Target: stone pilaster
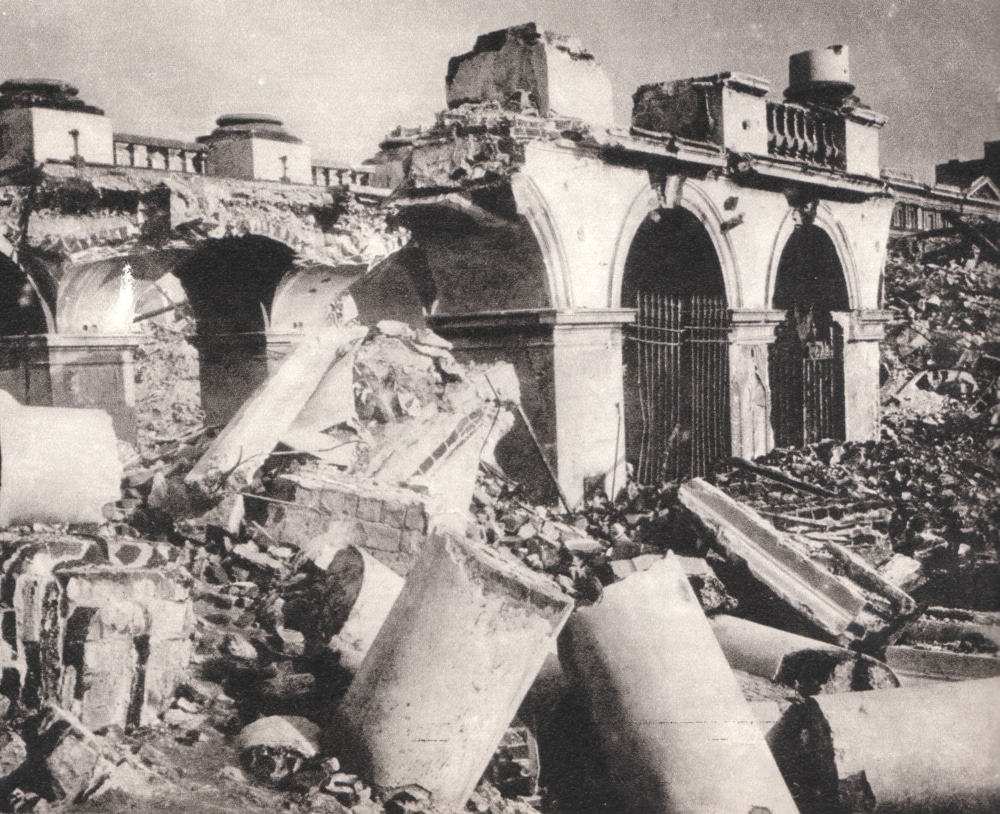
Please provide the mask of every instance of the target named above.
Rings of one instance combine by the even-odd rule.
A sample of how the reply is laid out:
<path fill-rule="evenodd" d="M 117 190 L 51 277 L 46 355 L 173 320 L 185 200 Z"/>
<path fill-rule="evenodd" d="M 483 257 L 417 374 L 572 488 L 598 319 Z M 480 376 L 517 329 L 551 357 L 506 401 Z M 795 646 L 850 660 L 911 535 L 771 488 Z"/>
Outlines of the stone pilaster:
<path fill-rule="evenodd" d="M 884 337 L 885 326 L 892 316 L 887 310 L 861 309 L 849 312 L 836 312 L 834 317 L 844 330 L 844 354 L 845 440 L 864 441 L 879 438 L 880 405 L 879 384 L 880 349 L 878 344 Z"/>
<path fill-rule="evenodd" d="M 768 368 L 768 347 L 774 340 L 776 328 L 785 317 L 784 310 L 733 310 L 729 341 L 730 403 L 732 455 L 749 459 L 765 454 L 773 445 L 773 435 L 770 421 L 771 401 Z"/>
<path fill-rule="evenodd" d="M 634 321 L 633 309 L 589 309 L 572 312 L 541 310 L 433 317 L 431 328 L 454 343 L 457 357 L 481 363 L 507 361 L 514 365 L 520 383 L 522 404 L 548 463 L 570 505 L 580 501 L 588 484 L 599 484 L 609 491 L 625 484 L 625 439 L 622 412 L 623 392 L 622 369 L 622 325 Z M 519 423 L 497 446 L 497 459 L 509 475 L 532 488 L 537 499 L 555 503 L 558 497 L 529 433 Z"/>

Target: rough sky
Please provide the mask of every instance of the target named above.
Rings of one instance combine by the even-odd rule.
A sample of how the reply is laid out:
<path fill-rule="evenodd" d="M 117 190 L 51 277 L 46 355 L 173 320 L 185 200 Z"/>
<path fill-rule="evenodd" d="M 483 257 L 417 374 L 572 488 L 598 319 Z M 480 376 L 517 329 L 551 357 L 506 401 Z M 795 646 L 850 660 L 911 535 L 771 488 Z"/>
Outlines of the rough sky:
<path fill-rule="evenodd" d="M 188 139 L 210 132 L 216 117 L 227 112 L 268 112 L 283 118 L 290 130 L 311 143 L 315 156 L 356 162 L 373 153 L 381 137 L 396 125 L 427 123 L 444 104 L 444 76 L 449 56 L 470 50 L 477 34 L 531 20 L 541 28 L 575 36 L 597 56 L 612 80 L 620 123 L 627 123 L 632 93 L 639 84 L 731 70 L 769 78 L 776 96 L 786 87 L 788 54 L 837 43 L 850 45 L 852 78 L 861 99 L 890 118 L 883 133 L 882 163 L 930 180 L 935 162 L 982 156 L 982 142 L 1000 137 L 1000 2 L 993 0 L 494 0 L 55 0 L 0 0 L 0 78 L 31 77 L 61 78 L 77 85 L 86 102 L 103 107 L 119 132 Z"/>

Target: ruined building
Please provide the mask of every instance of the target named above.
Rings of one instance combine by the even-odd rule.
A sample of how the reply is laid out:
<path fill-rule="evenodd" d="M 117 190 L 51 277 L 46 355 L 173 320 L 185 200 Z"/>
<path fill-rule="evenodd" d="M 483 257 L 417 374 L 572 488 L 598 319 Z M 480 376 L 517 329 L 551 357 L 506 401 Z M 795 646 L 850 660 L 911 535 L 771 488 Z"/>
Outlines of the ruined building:
<path fill-rule="evenodd" d="M 611 84 L 593 56 L 572 39 L 540 33 L 530 24 L 481 36 L 471 52 L 450 60 L 446 109 L 431 128 L 392 133 L 363 173 L 314 162 L 307 146 L 267 115 L 223 115 L 216 130 L 192 143 L 115 134 L 109 119 L 62 82 L 24 81 L 0 85 L 0 385 L 25 403 L 104 407 L 122 438 L 134 437 L 132 308 L 120 306 L 128 270 L 140 295 L 168 274 L 178 278 L 195 313 L 204 407 L 210 423 L 223 423 L 298 337 L 344 310 L 347 288 L 364 320 L 394 317 L 431 326 L 468 359 L 511 361 L 520 377 L 525 414 L 570 503 L 592 485 L 623 485 L 627 461 L 642 481 L 704 472 L 716 460 L 731 454 L 752 458 L 777 445 L 798 445 L 826 437 L 866 440 L 877 433 L 879 341 L 883 334 L 880 283 L 894 201 L 880 175 L 878 137 L 885 120 L 854 97 L 845 46 L 794 55 L 784 100 L 772 99 L 765 79 L 732 72 L 641 86 L 635 93 L 631 127 L 613 126 Z M 513 477 L 542 483 L 526 425 L 508 437 L 497 454 Z M 391 188 L 394 213 L 389 226 L 378 206 Z"/>

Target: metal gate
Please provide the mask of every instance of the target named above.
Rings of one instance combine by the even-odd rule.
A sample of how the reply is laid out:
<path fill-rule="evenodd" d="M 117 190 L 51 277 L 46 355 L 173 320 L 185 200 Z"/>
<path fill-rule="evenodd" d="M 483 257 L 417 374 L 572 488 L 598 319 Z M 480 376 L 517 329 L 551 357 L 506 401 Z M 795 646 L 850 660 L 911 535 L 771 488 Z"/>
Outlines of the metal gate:
<path fill-rule="evenodd" d="M 776 445 L 783 447 L 807 445 L 826 438 L 842 438 L 844 433 L 843 392 L 843 345 L 841 327 L 830 319 L 826 325 L 819 325 L 813 311 L 798 313 L 792 308 L 786 319 L 779 328 L 771 352 L 771 380 L 773 427 Z"/>
<path fill-rule="evenodd" d="M 654 483 L 686 476 L 704 475 L 715 461 L 730 454 L 729 384 L 728 353 L 729 314 L 723 297 L 700 295 L 680 298 L 641 290 L 637 296 L 637 321 L 626 331 L 634 366 L 629 384 L 637 389 L 641 416 L 641 437 L 636 465 L 636 476 L 640 483 Z"/>

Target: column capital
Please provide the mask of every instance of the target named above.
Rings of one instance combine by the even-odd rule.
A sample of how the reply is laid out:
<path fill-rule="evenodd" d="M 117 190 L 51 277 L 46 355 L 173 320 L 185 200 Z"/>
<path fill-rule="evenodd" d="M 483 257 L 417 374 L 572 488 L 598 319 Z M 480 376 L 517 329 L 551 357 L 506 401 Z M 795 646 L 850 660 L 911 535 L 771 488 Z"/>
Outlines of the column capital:
<path fill-rule="evenodd" d="M 786 314 L 785 310 L 765 309 L 731 309 L 730 314 L 731 325 L 730 334 L 730 344 L 768 344 L 774 341 L 776 327 L 784 321 Z"/>
<path fill-rule="evenodd" d="M 833 312 L 833 317 L 843 329 L 846 342 L 878 342 L 885 338 L 885 326 L 894 319 L 892 312 L 881 309 L 857 309 L 852 311 L 838 312 Z"/>

